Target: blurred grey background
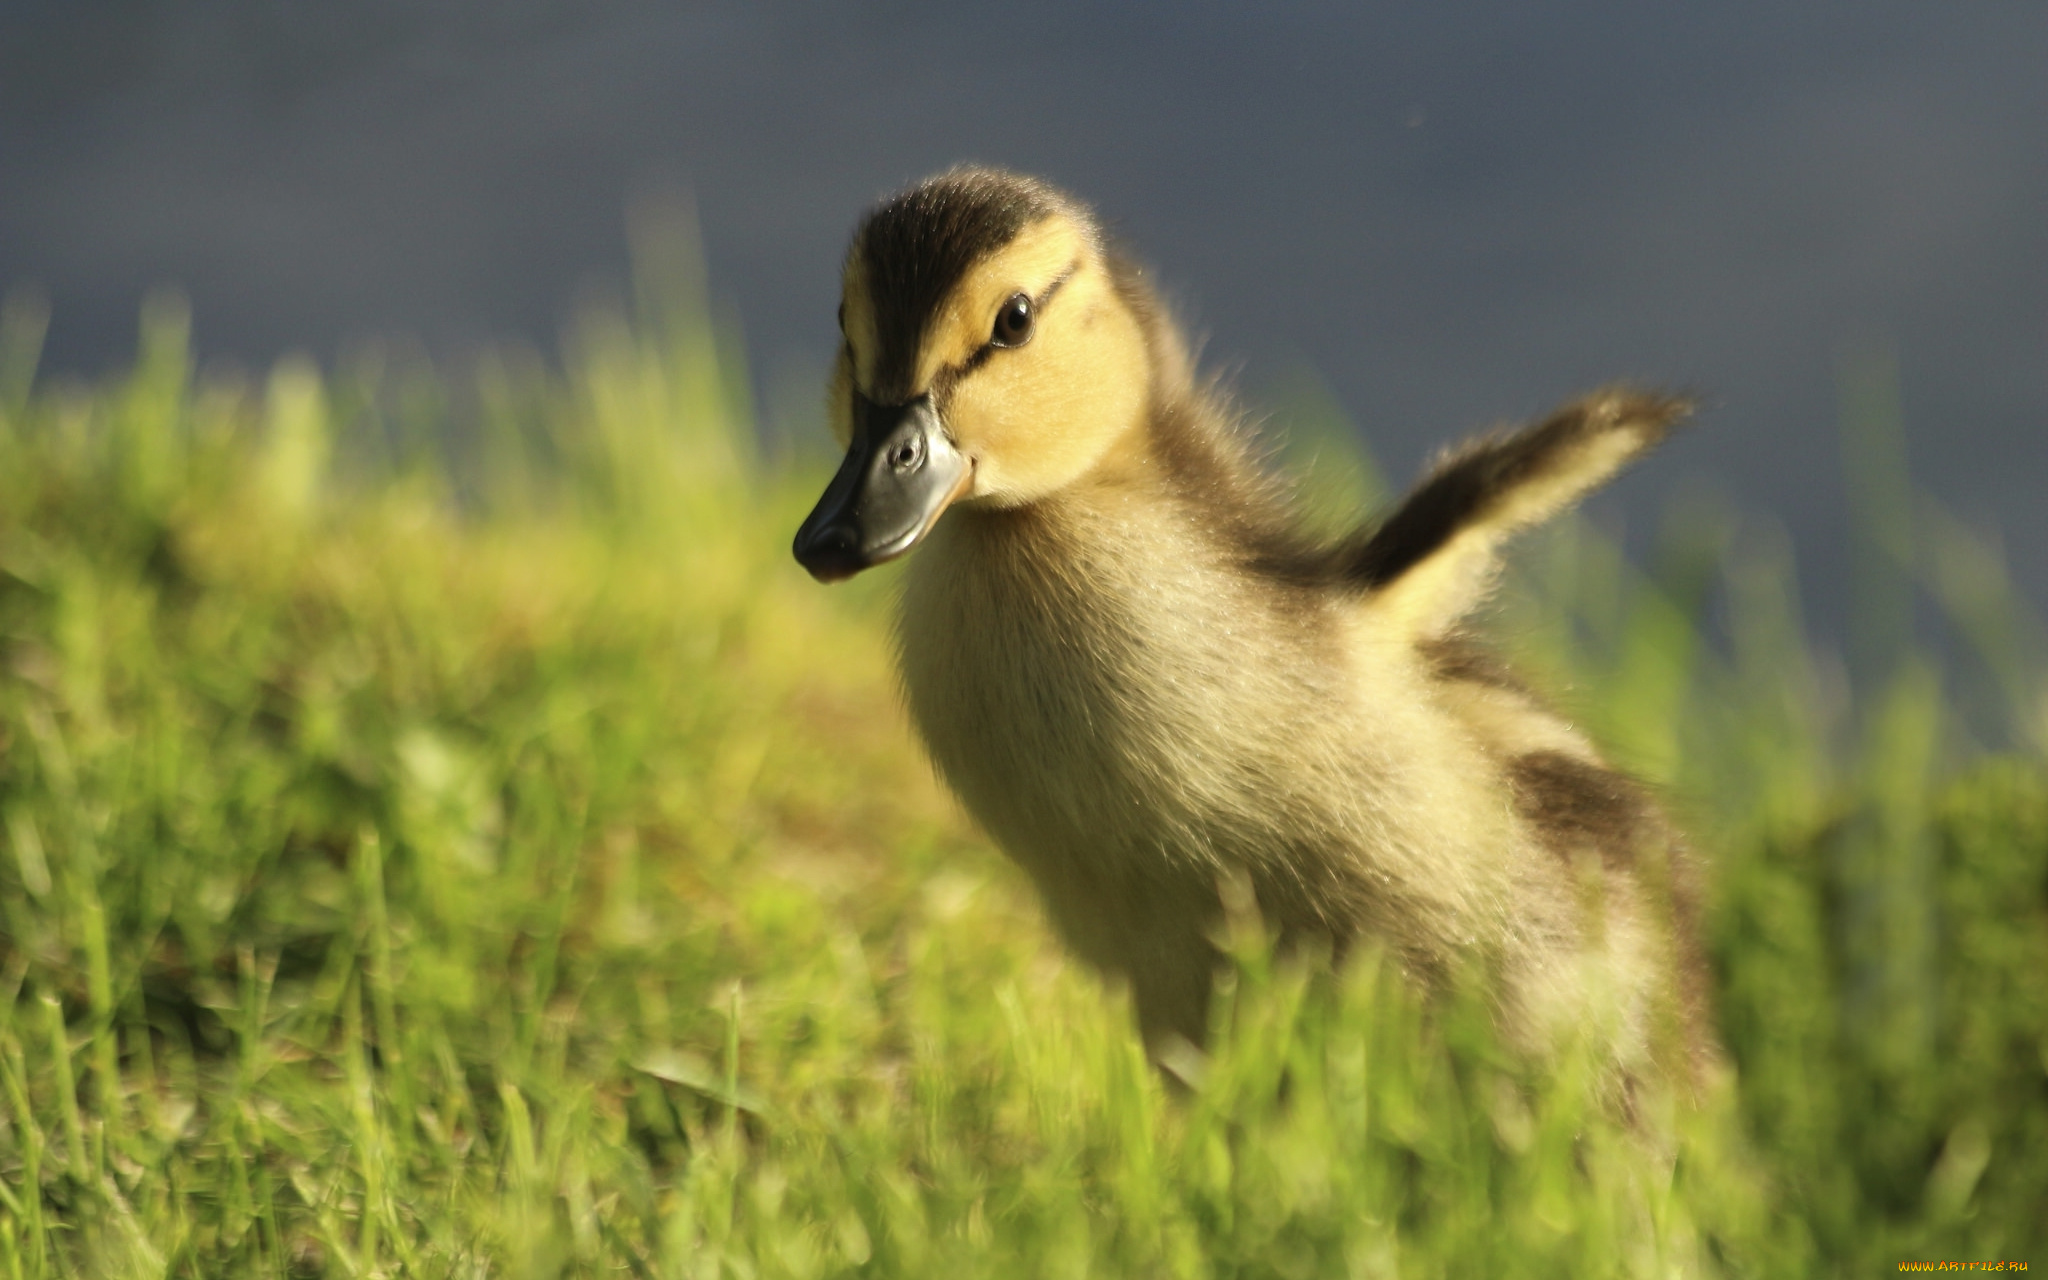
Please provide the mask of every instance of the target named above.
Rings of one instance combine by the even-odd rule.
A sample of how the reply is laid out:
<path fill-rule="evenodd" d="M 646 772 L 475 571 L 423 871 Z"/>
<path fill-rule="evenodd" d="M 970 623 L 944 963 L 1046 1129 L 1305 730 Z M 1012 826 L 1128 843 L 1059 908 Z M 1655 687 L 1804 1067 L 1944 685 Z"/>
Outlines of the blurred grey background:
<path fill-rule="evenodd" d="M 1839 426 L 1844 362 L 1895 359 L 1914 478 L 1970 521 L 2003 537 L 2016 575 L 2037 600 L 2048 595 L 2042 480 L 2048 476 L 2048 7 L 2037 0 L 1709 4 L 1444 2 L 1223 5 L 654 3 L 650 0 L 0 1 L 0 289 L 35 284 L 54 308 L 45 369 L 92 376 L 130 358 L 140 296 L 166 282 L 190 296 L 201 356 L 258 366 L 291 349 L 331 362 L 373 335 L 407 335 L 446 360 L 508 338 L 548 347 L 582 295 L 627 279 L 626 208 L 638 193 L 676 188 L 695 197 L 714 295 L 741 326 L 764 403 L 783 419 L 807 416 L 832 345 L 837 265 L 854 218 L 869 202 L 912 178 L 969 158 L 1039 172 L 1092 201 L 1157 274 L 1252 404 L 1275 410 L 1319 379 L 1398 481 L 1446 439 L 1618 377 L 1695 389 L 1710 399 L 1702 426 L 1603 498 L 1598 517 L 1638 532 L 1676 489 L 1704 486 L 1790 527 L 1814 611 L 1838 614 L 1849 557 Z"/>

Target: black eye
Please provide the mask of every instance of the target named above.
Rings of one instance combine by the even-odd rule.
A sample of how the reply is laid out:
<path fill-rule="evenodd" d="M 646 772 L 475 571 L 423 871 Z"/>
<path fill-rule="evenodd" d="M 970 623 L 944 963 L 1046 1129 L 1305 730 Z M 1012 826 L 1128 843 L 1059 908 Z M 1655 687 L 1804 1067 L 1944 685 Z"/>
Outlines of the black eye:
<path fill-rule="evenodd" d="M 1028 342 L 1032 334 L 1034 317 L 1031 299 L 1023 292 L 1012 296 L 1000 309 L 994 323 L 991 341 L 997 347 L 1018 347 Z"/>

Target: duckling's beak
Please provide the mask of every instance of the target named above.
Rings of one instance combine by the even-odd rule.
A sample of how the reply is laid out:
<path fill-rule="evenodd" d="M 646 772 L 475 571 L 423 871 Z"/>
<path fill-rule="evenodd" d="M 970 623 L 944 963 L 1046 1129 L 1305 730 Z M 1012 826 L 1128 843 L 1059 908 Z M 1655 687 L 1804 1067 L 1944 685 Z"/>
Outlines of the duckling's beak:
<path fill-rule="evenodd" d="M 855 392 L 852 446 L 820 501 L 796 534 L 794 557 L 820 582 L 834 582 L 905 553 L 923 538 L 947 506 L 966 491 L 972 480 L 972 463 L 951 444 L 928 394 L 899 405 L 878 405 Z"/>

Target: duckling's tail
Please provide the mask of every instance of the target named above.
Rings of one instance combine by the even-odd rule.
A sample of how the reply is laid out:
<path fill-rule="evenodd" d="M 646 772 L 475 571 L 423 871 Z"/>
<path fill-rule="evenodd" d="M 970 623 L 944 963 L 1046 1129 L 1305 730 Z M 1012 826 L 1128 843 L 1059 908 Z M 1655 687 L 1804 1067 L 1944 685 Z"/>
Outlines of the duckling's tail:
<path fill-rule="evenodd" d="M 1373 599 L 1374 608 L 1399 621 L 1400 628 L 1419 640 L 1445 633 L 1486 598 L 1496 576 L 1500 547 L 1514 534 L 1560 512 L 1668 435 L 1693 409 L 1687 399 L 1610 387 L 1566 406 L 1541 421 L 1520 430 L 1467 443 L 1441 457 L 1427 478 L 1347 556 L 1346 576 Z"/>

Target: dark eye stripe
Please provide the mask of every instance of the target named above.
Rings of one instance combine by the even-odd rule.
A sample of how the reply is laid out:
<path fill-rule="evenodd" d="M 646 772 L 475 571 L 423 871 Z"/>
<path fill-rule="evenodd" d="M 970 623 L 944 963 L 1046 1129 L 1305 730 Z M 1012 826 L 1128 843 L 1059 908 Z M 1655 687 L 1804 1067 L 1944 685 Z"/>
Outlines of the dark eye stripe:
<path fill-rule="evenodd" d="M 975 351 L 961 364 L 954 369 L 948 370 L 940 376 L 951 375 L 947 381 L 957 380 L 957 377 L 972 372 L 987 362 L 995 352 L 1000 349 L 992 340 L 985 343 Z"/>
<path fill-rule="evenodd" d="M 1034 310 L 1040 310 L 1047 306 L 1063 286 L 1076 272 L 1079 264 L 1077 260 L 1071 264 L 1057 277 L 1049 283 L 1034 302 Z"/>
<path fill-rule="evenodd" d="M 1042 320 L 1042 313 L 1066 282 L 1077 272 L 1079 264 L 1077 259 L 1047 285 L 1032 302 L 1033 325 Z M 1003 349 L 991 340 L 985 342 L 959 365 L 940 374 L 948 383 L 979 368 L 998 350 Z"/>

